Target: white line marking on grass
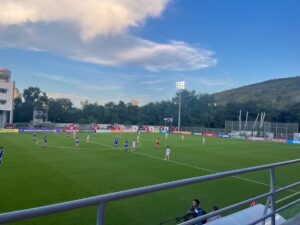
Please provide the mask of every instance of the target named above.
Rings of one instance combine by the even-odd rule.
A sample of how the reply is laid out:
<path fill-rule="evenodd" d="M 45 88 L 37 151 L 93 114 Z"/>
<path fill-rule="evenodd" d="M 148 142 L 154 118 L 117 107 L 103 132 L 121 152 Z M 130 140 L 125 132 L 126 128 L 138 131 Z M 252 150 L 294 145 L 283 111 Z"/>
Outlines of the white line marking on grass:
<path fill-rule="evenodd" d="M 99 145 L 105 147 L 110 150 L 123 150 L 118 147 L 116 147 L 112 146 L 99 143 L 98 143 L 91 141 L 89 142 L 96 145 Z"/>
<path fill-rule="evenodd" d="M 198 167 L 196 166 L 190 165 L 183 163 L 171 160 L 165 160 L 162 158 L 158 158 L 160 157 L 153 156 L 146 154 L 138 152 L 132 152 L 132 153 L 141 155 L 149 157 L 155 159 L 159 160 L 173 163 L 184 166 L 196 169 L 201 170 L 212 173 L 216 173 L 218 172 L 205 168 Z"/>
<path fill-rule="evenodd" d="M 206 168 L 196 166 L 184 163 L 171 160 L 167 160 L 167 161 L 162 158 L 150 155 L 144 153 L 129 151 L 129 152 L 140 155 L 155 159 L 160 160 L 166 162 L 170 162 L 179 165 L 195 169 L 205 171 L 211 173 L 218 173 L 220 172 L 216 171 Z M 237 179 L 253 183 L 265 186 L 270 187 L 270 184 L 258 181 L 251 179 L 245 178 L 238 176 L 230 176 L 232 177 L 236 179 Z M 90 143 L 98 145 L 105 147 L 110 150 L 114 149 L 117 150 L 121 150 L 123 149 L 113 147 L 113 146 L 103 144 L 91 141 L 88 143 Z M 71 147 L 53 146 L 48 146 L 46 147 L 58 148 L 73 149 L 76 147 Z M 290 189 L 289 192 L 297 193 L 297 191 Z M 37 142 L 41 142 L 43 140 L 40 140 L 36 142 L 36 144 L 42 146 L 42 145 Z M 282 187 L 276 186 L 276 188 L 280 188 Z M 84 148 L 87 149 L 91 149 L 89 148 Z"/>
<path fill-rule="evenodd" d="M 151 158 L 159 160 L 166 162 L 170 162 L 176 164 L 188 167 L 195 169 L 204 171 L 212 173 L 218 173 L 220 172 L 216 171 L 206 168 L 196 166 L 171 160 L 165 160 L 162 158 L 161 158 L 143 153 L 130 151 L 129 152 L 136 154 L 145 156 Z M 245 178 L 238 176 L 230 176 L 233 178 L 249 182 L 265 186 L 270 187 L 270 184 L 258 181 L 251 179 Z M 102 146 L 112 149 L 116 149 L 114 147 L 107 145 L 94 142 L 91 142 L 91 143 Z M 296 193 L 297 191 L 290 189 L 291 190 L 286 190 L 290 192 Z M 276 186 L 276 188 L 280 188 L 282 187 Z M 115 150 L 119 150 L 121 149 L 117 149 Z"/>
<path fill-rule="evenodd" d="M 45 149 L 46 148 L 50 148 L 65 149 L 91 149 L 89 148 L 84 148 L 80 147 L 78 148 L 74 147 L 60 146 L 56 146 L 46 145 Z M 36 145 L 44 147 L 43 146 L 43 145 L 39 143 L 43 141 L 41 140 L 37 140 L 36 143 Z"/>
<path fill-rule="evenodd" d="M 171 162 L 176 164 L 188 167 L 196 169 L 213 173 L 220 173 L 220 172 L 205 168 L 196 166 L 183 163 L 171 160 L 167 160 L 167 162 Z M 238 176 L 232 176 L 230 177 L 245 181 L 258 184 L 265 186 L 271 187 L 270 186 L 270 184 L 254 180 L 246 178 L 245 178 Z M 160 160 L 165 161 L 164 159 L 157 157 L 153 156 L 138 152 L 131 152 L 137 154 L 138 154 L 149 157 L 151 158 Z M 292 190 L 287 190 L 294 193 L 296 193 L 296 191 Z M 280 188 L 282 187 L 276 186 L 276 188 Z"/>
<path fill-rule="evenodd" d="M 285 197 L 275 202 L 278 203 L 279 203 L 286 200 L 296 196 L 300 194 L 300 190 L 299 192 L 297 192 L 288 196 Z"/>

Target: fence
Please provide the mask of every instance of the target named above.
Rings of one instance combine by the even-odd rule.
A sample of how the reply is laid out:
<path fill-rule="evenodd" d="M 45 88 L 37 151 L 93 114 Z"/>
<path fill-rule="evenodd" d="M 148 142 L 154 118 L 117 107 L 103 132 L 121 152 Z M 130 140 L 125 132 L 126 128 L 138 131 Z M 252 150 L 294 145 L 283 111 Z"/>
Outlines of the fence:
<path fill-rule="evenodd" d="M 47 129 L 66 128 L 72 123 L 54 123 L 50 122 L 36 123 L 30 122 L 32 123 L 14 123 L 15 127 L 21 129 L 21 128 L 30 129 Z M 80 129 L 89 129 L 91 128 L 91 124 L 76 124 L 76 127 Z"/>
<path fill-rule="evenodd" d="M 266 137 L 275 138 L 281 138 L 288 139 L 288 138 L 293 136 L 293 134 L 298 132 L 298 124 L 296 123 L 281 123 L 263 122 L 261 125 L 259 121 L 255 123 L 254 121 L 243 122 L 235 121 L 225 121 L 225 132 L 227 133 L 238 132 L 260 137 L 263 137 L 268 138 Z"/>
<path fill-rule="evenodd" d="M 188 127 L 182 126 L 181 129 L 181 131 L 190 131 L 194 133 L 201 133 L 205 132 L 210 133 L 225 133 L 225 129 L 223 128 L 213 128 L 197 127 Z"/>
<path fill-rule="evenodd" d="M 239 123 L 239 121 L 225 121 L 225 128 L 216 128 L 196 127 L 192 127 L 182 126 L 180 131 L 189 131 L 195 133 L 201 133 L 205 132 L 212 133 L 219 133 L 226 134 L 234 132 L 238 132 L 242 134 L 260 137 L 280 138 L 287 139 L 289 138 L 293 139 L 293 134 L 298 132 L 298 123 L 278 123 L 264 122 L 261 127 L 258 121 L 257 123 L 251 121 Z M 49 122 L 40 124 L 28 123 L 15 123 L 16 128 L 32 128 L 30 129 L 36 128 L 41 129 L 45 128 L 48 129 L 63 128 L 67 128 L 69 124 L 67 123 L 54 123 Z M 76 124 L 76 127 L 81 130 L 91 129 L 92 125 L 90 124 Z"/>
<path fill-rule="evenodd" d="M 54 129 L 56 128 L 56 124 L 55 123 L 47 122 L 39 123 L 35 123 L 31 122 L 33 123 L 14 123 L 14 126 L 18 129 L 23 129 L 21 128 L 26 129 Z"/>
<path fill-rule="evenodd" d="M 67 128 L 69 124 L 70 123 L 52 123 L 48 122 L 48 123 L 39 124 L 29 123 L 17 123 L 15 124 L 16 128 L 32 128 L 30 129 L 36 128 L 40 129 L 41 128 L 51 129 L 60 128 L 60 129 Z M 214 128 L 196 127 L 192 127 L 182 126 L 181 129 L 181 131 L 189 131 L 195 133 L 201 133 L 205 132 L 212 133 L 225 133 L 225 129 L 223 128 Z M 75 124 L 76 128 L 83 130 L 91 129 L 92 125 L 90 124 Z M 131 126 L 132 127 L 137 125 L 124 125 L 125 129 L 127 126 L 128 130 Z"/>
<path fill-rule="evenodd" d="M 276 181 L 275 170 L 277 167 L 281 167 L 293 164 L 300 163 L 300 159 L 254 167 L 230 171 L 204 176 L 186 179 L 155 185 L 139 188 L 103 195 L 52 205 L 30 209 L 17 211 L 8 213 L 0 214 L 0 224 L 3 224 L 27 219 L 31 219 L 48 215 L 90 206 L 98 206 L 97 215 L 97 225 L 105 225 L 105 205 L 110 202 L 133 197 L 161 191 L 180 187 L 193 184 L 200 183 L 227 177 L 259 171 L 268 170 L 270 171 L 270 191 L 264 194 L 258 196 L 235 204 L 219 210 L 188 221 L 180 224 L 181 225 L 189 225 L 194 224 L 200 221 L 222 213 L 226 213 L 235 209 L 251 203 L 252 201 L 256 201 L 264 198 L 268 198 L 265 213 L 255 221 L 254 221 L 246 225 L 253 225 L 266 220 L 267 218 L 271 218 L 271 225 L 275 225 L 275 218 L 276 214 L 288 208 L 300 203 L 300 198 L 294 201 L 277 209 L 275 199 L 277 194 L 291 189 L 297 186 L 300 186 L 300 181 L 281 188 L 276 189 Z M 271 213 L 267 214 L 267 210 L 270 205 Z"/>

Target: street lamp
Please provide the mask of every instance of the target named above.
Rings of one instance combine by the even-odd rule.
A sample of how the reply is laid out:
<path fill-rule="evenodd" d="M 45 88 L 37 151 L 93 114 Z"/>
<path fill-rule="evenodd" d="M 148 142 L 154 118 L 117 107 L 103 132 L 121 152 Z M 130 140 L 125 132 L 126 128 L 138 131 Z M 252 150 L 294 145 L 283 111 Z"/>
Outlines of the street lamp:
<path fill-rule="evenodd" d="M 181 94 L 183 89 L 184 91 L 185 87 L 185 81 L 179 81 L 181 82 L 176 82 L 176 90 L 179 90 L 179 103 L 178 118 L 178 131 L 180 131 L 181 119 Z"/>

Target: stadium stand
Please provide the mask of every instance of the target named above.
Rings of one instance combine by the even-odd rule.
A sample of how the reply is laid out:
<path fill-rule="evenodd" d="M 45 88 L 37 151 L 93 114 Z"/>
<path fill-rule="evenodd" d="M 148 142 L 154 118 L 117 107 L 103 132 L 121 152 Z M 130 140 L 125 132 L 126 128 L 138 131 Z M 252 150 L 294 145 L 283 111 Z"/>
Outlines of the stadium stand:
<path fill-rule="evenodd" d="M 258 215 L 263 215 L 265 207 L 264 205 L 260 204 L 259 204 L 252 207 L 250 207 L 230 215 L 221 218 L 211 222 L 207 223 L 207 225 L 232 225 L 249 224 L 257 219 Z M 286 221 L 280 214 L 276 214 L 276 225 L 280 225 L 285 223 L 284 222 Z M 265 222 L 266 225 L 271 224 L 270 218 L 267 218 Z M 270 209 L 266 213 L 271 213 Z M 258 225 L 262 225 L 262 222 L 257 224 Z"/>

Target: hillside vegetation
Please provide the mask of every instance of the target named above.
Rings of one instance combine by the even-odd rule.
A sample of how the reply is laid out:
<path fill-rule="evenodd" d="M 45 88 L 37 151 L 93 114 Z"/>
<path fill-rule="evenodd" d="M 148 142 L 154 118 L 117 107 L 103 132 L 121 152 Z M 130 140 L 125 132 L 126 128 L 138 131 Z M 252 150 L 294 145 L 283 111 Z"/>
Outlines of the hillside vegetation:
<path fill-rule="evenodd" d="M 300 102 L 300 76 L 295 77 L 270 80 L 259 83 L 254 84 L 217 93 L 213 95 L 217 104 L 221 105 L 225 105 L 231 102 L 240 103 L 255 102 L 259 105 L 266 106 L 270 106 L 277 109 L 284 110 L 288 107 L 291 107 Z"/>

